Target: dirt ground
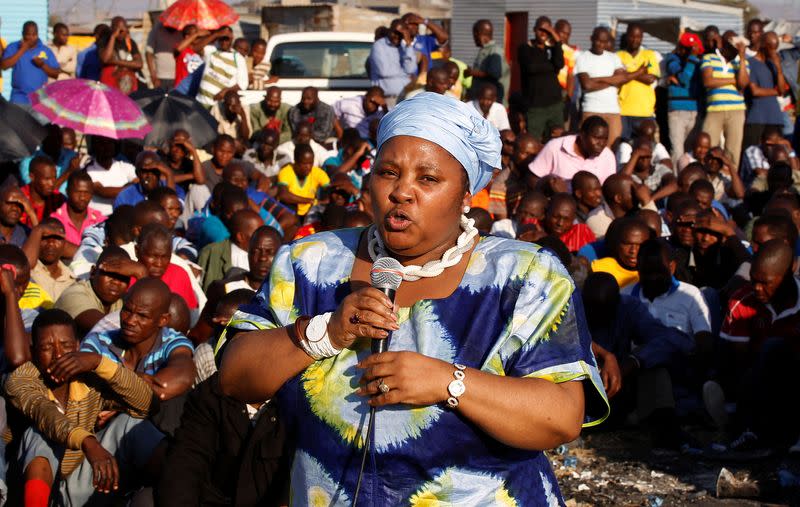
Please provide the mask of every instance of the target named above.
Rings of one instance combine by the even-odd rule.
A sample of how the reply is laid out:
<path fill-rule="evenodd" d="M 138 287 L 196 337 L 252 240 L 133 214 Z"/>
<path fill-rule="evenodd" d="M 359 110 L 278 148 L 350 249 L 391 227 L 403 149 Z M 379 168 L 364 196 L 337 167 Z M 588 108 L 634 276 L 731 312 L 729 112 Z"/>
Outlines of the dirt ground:
<path fill-rule="evenodd" d="M 563 496 L 569 506 L 644 506 L 651 507 L 692 505 L 727 506 L 800 505 L 800 459 L 780 455 L 768 457 L 737 456 L 710 445 L 705 449 L 689 449 L 682 452 L 651 449 L 649 434 L 638 430 L 620 430 L 611 432 L 596 432 L 582 437 L 581 441 L 548 453 L 559 481 Z M 717 498 L 717 481 L 723 466 L 738 479 L 736 498 Z M 715 441 L 715 435 L 706 435 L 703 441 Z"/>

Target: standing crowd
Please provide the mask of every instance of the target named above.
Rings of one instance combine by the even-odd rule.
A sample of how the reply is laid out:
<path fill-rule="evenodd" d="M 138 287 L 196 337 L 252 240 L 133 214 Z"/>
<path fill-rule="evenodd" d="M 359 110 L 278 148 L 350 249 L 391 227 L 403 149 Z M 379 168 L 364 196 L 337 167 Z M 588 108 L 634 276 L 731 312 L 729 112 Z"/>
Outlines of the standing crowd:
<path fill-rule="evenodd" d="M 373 224 L 370 181 L 380 119 L 399 102 L 430 92 L 465 101 L 500 131 L 503 159 L 489 186 L 473 195 L 469 216 L 482 233 L 535 243 L 557 255 L 579 289 L 595 355 L 612 409 L 608 425 L 637 424 L 652 429 L 655 446 L 681 449 L 700 445 L 681 423 L 702 418 L 728 430 L 730 450 L 799 449 L 796 408 L 775 385 L 800 366 L 800 287 L 800 163 L 788 132 L 787 106 L 797 99 L 797 62 L 779 50 L 780 38 L 759 20 L 749 21 L 744 37 L 709 26 L 701 33 L 683 33 L 674 51 L 664 56 L 643 46 L 643 27 L 631 23 L 618 41 L 608 28 L 596 27 L 585 50 L 572 43 L 570 22 L 538 17 L 530 40 L 515 50 L 521 87 L 513 92 L 505 49 L 494 39 L 492 22 L 479 19 L 472 28 L 478 54 L 471 66 L 453 57 L 445 29 L 413 13 L 378 29 L 366 66 L 372 86 L 361 95 L 326 104 L 315 87 L 304 88 L 300 102 L 288 105 L 265 57 L 266 40 L 235 39 L 230 27 L 208 32 L 191 25 L 179 31 L 156 27 L 142 56 L 122 17 L 94 28 L 96 43 L 80 54 L 67 45 L 68 27 L 55 24 L 52 45 L 41 42 L 35 22 L 25 23 L 21 39 L 3 48 L 0 69 L 12 69 L 11 101 L 29 108 L 29 94 L 51 81 L 73 77 L 95 79 L 128 93 L 149 85 L 191 94 L 218 122 L 218 137 L 207 146 L 195 146 L 189 131 L 179 130 L 161 147 L 88 135 L 84 154 L 73 130 L 51 124 L 38 150 L 5 173 L 0 191 L 0 286 L 3 318 L 4 436 L 5 485 L 3 498 L 29 506 L 112 501 L 117 494 L 160 505 L 281 505 L 288 500 L 292 428 L 270 400 L 245 404 L 223 394 L 217 379 L 226 326 L 239 306 L 248 303 L 265 280 L 280 246 L 318 232 Z M 239 91 L 264 90 L 263 101 L 247 107 Z M 147 64 L 150 83 L 140 74 Z"/>

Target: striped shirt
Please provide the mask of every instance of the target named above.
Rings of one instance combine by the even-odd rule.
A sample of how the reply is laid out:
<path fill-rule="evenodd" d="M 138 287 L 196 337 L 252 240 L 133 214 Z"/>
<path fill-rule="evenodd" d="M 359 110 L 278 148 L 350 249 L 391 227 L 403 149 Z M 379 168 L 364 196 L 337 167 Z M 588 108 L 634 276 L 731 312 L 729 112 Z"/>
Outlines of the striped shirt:
<path fill-rule="evenodd" d="M 196 100 L 209 108 L 216 103 L 215 96 L 224 89 L 238 85 L 241 90 L 246 90 L 249 84 L 246 60 L 234 51 L 226 51 L 213 50 L 206 56 L 206 64 Z"/>
<path fill-rule="evenodd" d="M 73 380 L 69 385 L 68 400 L 63 414 L 59 409 L 52 392 L 46 385 L 38 368 L 31 362 L 26 362 L 9 375 L 5 388 L 8 401 L 31 420 L 32 425 L 50 442 L 66 448 L 60 467 L 60 475 L 65 478 L 78 467 L 83 460 L 81 445 L 86 437 L 93 435 L 98 415 L 103 410 L 123 411 L 136 418 L 145 418 L 150 411 L 154 397 L 151 388 L 133 372 L 103 357 L 92 374 L 81 375 L 82 381 Z M 109 390 L 117 396 L 108 397 Z"/>
<path fill-rule="evenodd" d="M 261 62 L 252 66 L 252 75 L 253 79 L 250 89 L 257 90 L 265 90 L 265 82 L 270 78 L 271 62 L 264 58 Z"/>
<path fill-rule="evenodd" d="M 160 369 L 166 365 L 172 352 L 181 347 L 187 347 L 192 353 L 194 349 L 192 343 L 183 334 L 170 328 L 165 327 L 156 338 L 152 348 L 138 363 L 135 372 L 155 375 Z M 86 336 L 81 345 L 81 351 L 98 353 L 122 365 L 127 346 L 122 338 L 120 329 L 108 331 L 93 332 Z"/>
<path fill-rule="evenodd" d="M 746 109 L 744 96 L 733 83 L 717 88 L 707 88 L 707 112 L 732 111 Z M 713 77 L 723 79 L 735 79 L 738 71 L 741 64 L 738 56 L 733 60 L 729 62 L 725 61 L 718 53 L 711 53 L 703 56 L 702 62 L 700 67 L 702 72 L 709 68 L 713 70 Z M 749 73 L 749 66 L 745 59 L 745 65 Z"/>

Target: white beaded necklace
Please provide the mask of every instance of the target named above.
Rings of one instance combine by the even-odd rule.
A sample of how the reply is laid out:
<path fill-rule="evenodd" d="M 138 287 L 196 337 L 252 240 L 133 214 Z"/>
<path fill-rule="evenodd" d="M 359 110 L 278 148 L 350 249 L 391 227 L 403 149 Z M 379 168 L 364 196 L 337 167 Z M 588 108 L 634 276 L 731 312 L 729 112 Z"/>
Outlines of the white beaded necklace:
<path fill-rule="evenodd" d="M 427 262 L 424 266 L 415 265 L 403 266 L 403 281 L 415 281 L 421 278 L 429 278 L 438 276 L 446 269 L 459 263 L 464 253 L 468 252 L 473 246 L 474 239 L 478 236 L 479 232 L 474 226 L 474 220 L 462 215 L 460 221 L 460 225 L 463 231 L 459 236 L 455 245 L 444 252 L 441 259 Z M 375 225 L 373 225 L 368 232 L 368 252 L 373 262 L 379 258 L 387 256 L 386 249 Z"/>

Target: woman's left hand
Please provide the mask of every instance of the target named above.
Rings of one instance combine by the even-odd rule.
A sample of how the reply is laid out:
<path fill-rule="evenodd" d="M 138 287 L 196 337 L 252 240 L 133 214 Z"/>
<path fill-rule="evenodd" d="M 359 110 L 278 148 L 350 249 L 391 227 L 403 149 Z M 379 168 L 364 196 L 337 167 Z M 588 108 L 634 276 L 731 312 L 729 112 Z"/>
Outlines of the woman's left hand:
<path fill-rule="evenodd" d="M 362 387 L 356 392 L 361 396 L 371 396 L 369 404 L 374 407 L 401 403 L 410 405 L 425 406 L 444 402 L 448 397 L 447 387 L 453 379 L 454 365 L 414 352 L 403 351 L 399 352 L 387 352 L 372 355 L 360 362 L 357 366 L 365 371 L 361 381 Z M 390 389 L 384 393 L 380 390 L 381 381 Z"/>

